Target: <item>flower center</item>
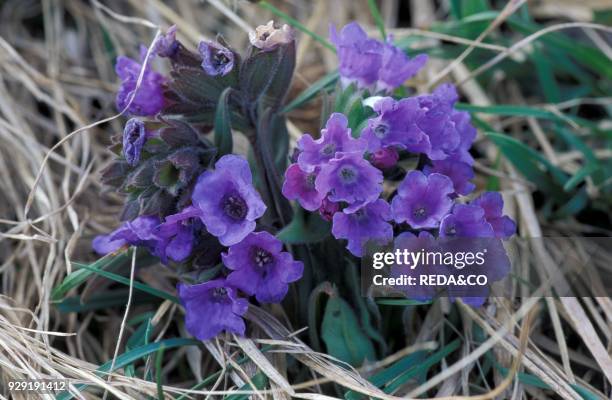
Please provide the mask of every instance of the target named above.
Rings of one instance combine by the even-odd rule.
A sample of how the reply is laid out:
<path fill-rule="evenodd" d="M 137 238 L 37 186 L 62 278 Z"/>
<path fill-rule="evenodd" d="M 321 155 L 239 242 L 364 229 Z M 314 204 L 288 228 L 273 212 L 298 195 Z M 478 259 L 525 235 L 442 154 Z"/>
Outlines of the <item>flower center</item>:
<path fill-rule="evenodd" d="M 243 220 L 246 216 L 248 209 L 248 207 L 244 199 L 237 194 L 233 194 L 224 198 L 222 205 L 223 209 L 227 216 L 237 221 Z"/>
<path fill-rule="evenodd" d="M 426 211 L 425 207 L 421 206 L 422 207 L 418 207 L 413 210 L 413 216 L 416 218 L 421 218 L 425 216 L 426 215 Z"/>
<path fill-rule="evenodd" d="M 228 63 L 229 62 L 229 58 L 222 52 L 217 52 L 213 57 L 213 63 L 214 63 L 216 67 L 221 67 Z"/>
<path fill-rule="evenodd" d="M 321 149 L 321 154 L 323 155 L 330 156 L 334 155 L 336 149 L 336 145 L 332 143 L 330 143 L 326 145 Z"/>
<path fill-rule="evenodd" d="M 344 167 L 340 169 L 339 174 L 340 178 L 345 182 L 343 183 L 351 183 L 355 182 L 357 176 L 357 172 L 353 168 L 349 167 Z"/>
<path fill-rule="evenodd" d="M 306 183 L 309 188 L 314 188 L 315 184 L 316 175 L 314 174 L 308 174 L 306 177 Z"/>
<path fill-rule="evenodd" d="M 389 130 L 389 128 L 387 125 L 383 124 L 379 124 L 374 128 L 374 132 L 375 136 L 382 139 L 383 138 L 386 136 Z"/>
<path fill-rule="evenodd" d="M 261 34 L 260 39 L 260 40 L 264 41 L 268 39 L 270 37 L 271 33 L 269 32 L 265 32 Z"/>
<path fill-rule="evenodd" d="M 135 128 L 129 132 L 128 139 L 129 142 L 132 143 L 136 142 L 139 139 L 140 135 L 140 130 L 137 128 Z"/>
<path fill-rule="evenodd" d="M 212 294 L 213 298 L 214 298 L 217 300 L 222 300 L 226 298 L 228 294 L 227 289 L 223 287 L 218 287 L 213 289 Z"/>
<path fill-rule="evenodd" d="M 352 214 L 354 220 L 360 220 L 364 218 L 366 214 L 362 207 L 361 209 L 359 209 Z"/>
<path fill-rule="evenodd" d="M 254 252 L 253 260 L 256 265 L 261 268 L 262 268 L 268 265 L 273 262 L 273 257 L 271 253 L 264 249 L 260 248 L 256 248 Z"/>

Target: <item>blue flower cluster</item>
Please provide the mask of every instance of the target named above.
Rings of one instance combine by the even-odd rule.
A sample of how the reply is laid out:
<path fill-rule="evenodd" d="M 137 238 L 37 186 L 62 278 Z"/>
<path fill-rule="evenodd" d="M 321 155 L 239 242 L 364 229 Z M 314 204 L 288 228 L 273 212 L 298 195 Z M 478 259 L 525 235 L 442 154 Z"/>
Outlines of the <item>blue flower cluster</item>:
<path fill-rule="evenodd" d="M 360 258 L 367 243 L 388 244 L 401 232 L 422 235 L 508 238 L 515 232 L 515 223 L 502 213 L 503 203 L 500 193 L 485 193 L 468 203 L 462 198 L 474 191 L 471 149 L 476 133 L 468 114 L 454 109 L 458 96 L 453 85 L 441 85 L 433 93 L 398 99 L 391 97 L 393 91 L 422 68 L 428 58 L 422 54 L 411 59 L 388 38 L 385 43 L 369 38 L 355 22 L 344 27 L 339 33 L 332 27 L 330 34 L 338 53 L 343 90 L 357 90 L 360 96 L 380 95 L 369 110 L 367 120 L 351 122 L 343 112 L 331 113 L 318 139 L 306 133 L 298 140 L 295 162 L 286 169 L 287 149 L 272 151 L 264 133 L 285 134 L 280 106 L 286 93 L 295 65 L 295 35 L 287 25 L 277 29 L 272 22 L 259 27 L 249 35 L 251 45 L 244 56 L 239 55 L 222 40 L 201 42 L 196 53 L 188 50 L 176 38 L 176 27 L 171 28 L 154 43 L 146 63 L 143 49 L 140 62 L 120 56 L 115 68 L 121 82 L 116 99 L 117 108 L 131 117 L 113 146 L 119 156 L 103 173 L 103 181 L 127 196 L 121 226 L 109 234 L 94 238 L 93 249 L 103 255 L 129 245 L 145 248 L 164 264 L 177 269 L 178 295 L 186 311 L 187 331 L 204 341 L 224 331 L 245 334 L 244 318 L 249 302 L 278 303 L 284 299 L 291 283 L 301 279 L 305 265 L 283 249 L 283 244 L 275 235 L 292 217 L 288 200 L 296 200 L 306 211 L 317 212 L 332 224 L 331 235 L 346 242 L 347 251 Z M 401 169 L 398 162 L 410 154 L 420 157 L 418 168 L 406 172 L 396 191 L 389 196 L 383 191 L 387 171 Z M 245 157 L 231 153 L 231 125 L 237 125 L 252 145 L 257 179 Z M 168 78 L 151 69 L 151 60 L 157 56 L 169 60 L 173 70 Z M 185 279 L 178 271 L 184 268 L 197 271 L 206 270 L 215 272 L 207 280 Z M 276 167 L 285 171 L 285 181 L 270 171 Z M 208 135 L 215 126 L 214 145 Z"/>
<path fill-rule="evenodd" d="M 339 113 L 332 113 L 318 140 L 306 133 L 297 143 L 297 161 L 286 170 L 283 193 L 288 199 L 297 200 L 304 209 L 319 212 L 323 218 L 333 220 L 332 233 L 336 238 L 348 240 L 347 248 L 354 256 L 363 256 L 366 243 L 372 242 L 382 245 L 394 240 L 394 225 L 400 230 L 407 228 L 414 232 L 426 230 L 442 237 L 454 236 L 507 238 L 514 234 L 516 227 L 510 218 L 502 214 L 503 200 L 499 193 L 487 192 L 465 205 L 460 197 L 470 194 L 475 188 L 472 165 L 474 161 L 469 151 L 476 136 L 476 130 L 470 122 L 469 113 L 455 110 L 454 105 L 458 98 L 455 88 L 449 84 L 442 84 L 430 94 L 398 99 L 391 97 L 380 97 L 373 105 L 373 116 L 368 119 L 364 129 L 354 135 L 348 127 L 347 117 Z M 392 89 L 417 71 L 427 59 L 424 55 L 410 59 L 388 42 L 383 44 L 367 37 L 355 22 L 343 27 L 340 36 L 332 27 L 332 39 L 338 51 L 341 77 L 346 86 L 353 84 L 368 90 L 375 90 L 383 82 L 386 89 Z M 383 190 L 383 171 L 395 166 L 398 161 L 400 152 L 420 155 L 419 169 L 408 171 L 392 197 L 386 200 L 381 197 Z M 389 80 L 391 70 L 398 71 L 395 81 Z"/>
<path fill-rule="evenodd" d="M 201 340 L 208 340 L 225 330 L 243 335 L 245 331 L 244 315 L 248 308 L 248 296 L 253 296 L 259 303 L 278 303 L 285 297 L 290 283 L 302 278 L 303 264 L 283 249 L 283 244 L 273 235 L 264 230 L 256 232 L 257 223 L 267 208 L 254 184 L 250 167 L 245 157 L 229 154 L 218 158 L 212 169 L 207 166 L 210 153 L 207 142 L 194 128 L 177 120 L 167 121 L 167 115 L 173 115 L 177 100 L 169 91 L 172 80 L 152 70 L 150 61 L 143 67 L 146 49 L 142 49 L 140 62 L 122 56 L 117 59 L 116 72 L 122 81 L 116 99 L 117 108 L 133 116 L 126 123 L 120 144 L 121 156 L 114 168 L 104 172 L 110 183 L 120 169 L 130 171 L 119 188 L 128 191 L 136 189 L 143 195 L 149 189 L 140 190 L 140 183 L 151 180 L 157 191 L 152 200 L 171 205 L 150 214 L 140 211 L 138 216 L 125 222 L 111 234 L 96 236 L 92 246 L 98 254 L 109 254 L 129 245 L 145 248 L 167 265 L 178 265 L 212 253 L 226 267 L 212 280 L 194 284 L 178 283 L 178 294 L 186 310 L 186 325 L 189 332 Z M 198 48 L 199 54 L 190 53 L 176 39 L 176 29 L 172 26 L 153 46 L 150 57 L 165 57 L 177 66 L 176 70 L 189 67 L 192 74 L 204 73 L 207 79 L 222 78 L 239 68 L 236 54 L 222 43 L 203 41 Z M 257 51 L 270 52 L 280 46 L 293 45 L 293 32 L 285 26 L 279 30 L 270 24 L 259 28 L 252 36 L 252 45 Z M 171 124 L 161 129 L 149 129 L 159 126 L 159 121 Z M 157 121 L 146 120 L 142 117 L 155 117 Z"/>

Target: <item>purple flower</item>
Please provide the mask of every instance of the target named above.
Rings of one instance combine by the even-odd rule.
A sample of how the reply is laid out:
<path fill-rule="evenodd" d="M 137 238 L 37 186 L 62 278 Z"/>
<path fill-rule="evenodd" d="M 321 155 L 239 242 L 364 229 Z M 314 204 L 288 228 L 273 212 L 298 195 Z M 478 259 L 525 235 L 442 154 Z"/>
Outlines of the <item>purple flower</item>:
<path fill-rule="evenodd" d="M 424 114 L 420 116 L 417 124 L 420 129 L 427 134 L 431 147 L 429 151 L 425 152 L 431 160 L 435 160 L 446 159 L 451 153 L 457 149 L 461 142 L 461 138 L 451 117 L 453 110 L 453 106 L 458 97 L 454 86 L 450 84 L 442 84 L 436 88 L 432 94 L 417 97 L 421 109 Z"/>
<path fill-rule="evenodd" d="M 369 240 L 379 245 L 384 245 L 393 239 L 393 228 L 388 222 L 391 218 L 391 214 L 389 204 L 381 198 L 368 204 L 352 213 L 340 212 L 335 213 L 333 217 L 332 233 L 335 238 L 348 240 L 347 249 L 354 255 L 358 257 L 362 257 L 364 247 Z"/>
<path fill-rule="evenodd" d="M 434 238 L 430 233 L 420 232 L 418 238 L 413 233 L 405 232 L 396 237 L 394 251 L 421 252 L 446 255 L 440 258 L 432 257 L 422 258 L 417 267 L 410 262 L 401 261 L 391 268 L 391 276 L 396 277 L 403 275 L 411 276 L 416 284 L 403 286 L 399 289 L 405 292 L 408 297 L 423 300 L 431 299 L 435 296 L 447 296 L 452 301 L 459 297 L 468 304 L 475 306 L 482 305 L 489 293 L 489 286 L 455 284 L 451 283 L 445 286 L 419 285 L 422 281 L 421 276 L 429 274 L 434 268 L 437 274 L 453 278 L 455 282 L 459 281 L 468 268 L 464 269 L 468 264 L 457 259 L 453 262 L 445 260 L 447 254 L 465 254 L 477 252 L 481 252 L 482 260 L 478 265 L 479 273 L 485 275 L 489 283 L 503 279 L 510 270 L 510 262 L 500 238 L 463 238 L 459 237 L 445 238 Z M 421 265 L 428 265 L 422 269 Z"/>
<path fill-rule="evenodd" d="M 419 276 L 426 274 L 435 268 L 436 273 L 446 273 L 447 271 L 444 265 L 430 265 L 425 269 L 414 266 L 412 262 L 408 263 L 402 261 L 391 266 L 390 273 L 391 277 L 399 278 L 403 275 L 415 278 L 416 285 L 404 285 L 397 288 L 403 292 L 408 298 L 419 301 L 429 301 L 434 298 L 438 289 L 434 286 L 428 285 L 420 285 Z M 402 253 L 406 251 L 412 253 L 417 253 L 425 251 L 432 252 L 436 250 L 436 240 L 432 234 L 426 231 L 420 231 L 417 236 L 411 232 L 401 232 L 394 240 L 394 245 L 393 249 Z"/>
<path fill-rule="evenodd" d="M 303 135 L 299 140 L 297 144 L 300 152 L 298 156 L 298 163 L 302 169 L 307 172 L 312 172 L 318 166 L 320 166 L 335 157 L 338 152 L 363 152 L 365 149 L 365 144 L 362 140 L 356 139 L 351 136 L 351 130 L 348 126 L 348 120 L 342 113 L 333 113 L 328 120 L 325 127 L 321 132 L 321 139 L 315 140 L 308 134 Z"/>
<path fill-rule="evenodd" d="M 179 44 L 176 38 L 176 25 L 172 25 L 172 26 L 168 28 L 167 32 L 159 37 L 155 43 L 154 48 L 154 52 L 161 57 L 173 57 L 178 49 Z"/>
<path fill-rule="evenodd" d="M 244 336 L 246 326 L 242 317 L 248 310 L 248 301 L 242 298 L 238 298 L 234 289 L 228 286 L 227 282 L 223 280 L 213 280 L 204 283 L 193 285 L 187 285 L 179 283 L 177 287 L 179 298 L 186 311 L 186 318 L 185 322 L 188 332 L 199 340 L 210 340 L 223 331 L 232 332 Z"/>
<path fill-rule="evenodd" d="M 220 242 L 225 246 L 229 246 L 239 242 L 255 229 L 255 220 L 264 214 L 266 207 L 252 183 L 252 175 L 247 161 L 242 157 L 234 155 L 225 155 L 217 161 L 214 171 L 206 171 L 199 176 L 192 195 L 192 200 L 195 207 L 199 208 L 202 213 L 200 217 L 206 228 L 211 234 L 218 237 Z"/>
<path fill-rule="evenodd" d="M 476 137 L 477 133 L 476 128 L 471 123 L 471 118 L 469 113 L 464 111 L 454 111 L 451 115 L 451 119 L 459 136 L 459 145 L 449 154 L 448 159 L 465 163 L 472 166 L 474 162 L 474 160 L 469 151 Z"/>
<path fill-rule="evenodd" d="M 454 191 L 457 195 L 466 195 L 470 193 L 475 189 L 475 185 L 469 181 L 475 177 L 474 172 L 471 166 L 463 162 L 450 160 L 436 160 L 432 161 L 431 165 L 426 165 L 422 171 L 427 175 L 434 173 L 438 173 L 449 177 L 453 183 Z"/>
<path fill-rule="evenodd" d="M 447 177 L 437 173 L 433 173 L 428 176 L 424 175 L 421 171 L 413 170 L 408 173 L 405 178 L 398 187 L 397 194 L 393 199 L 391 204 L 394 220 L 399 223 L 407 221 L 413 229 L 429 228 L 433 228 L 437 227 L 441 220 L 450 210 L 452 206 L 452 201 L 449 196 L 453 191 L 453 185 L 451 180 Z"/>
<path fill-rule="evenodd" d="M 416 153 L 428 153 L 431 147 L 428 136 L 416 125 L 423 113 L 416 98 L 407 98 L 396 101 L 389 97 L 385 97 L 375 103 L 373 107 L 378 116 L 368 120 L 368 124 L 363 131 L 361 136 L 367 143 L 368 151 L 374 152 L 383 147 L 395 146 Z"/>
<path fill-rule="evenodd" d="M 311 211 L 317 210 L 321 205 L 321 203 L 325 195 L 318 192 L 315 187 L 315 179 L 317 175 L 316 170 L 309 173 L 303 171 L 298 164 L 292 164 L 287 169 L 285 173 L 285 181 L 282 188 L 282 192 L 285 197 L 290 200 L 297 200 L 304 209 Z"/>
<path fill-rule="evenodd" d="M 370 155 L 370 162 L 376 167 L 382 170 L 387 169 L 396 165 L 399 158 L 398 152 L 392 147 L 385 147 L 381 148 Z"/>
<path fill-rule="evenodd" d="M 288 290 L 288 284 L 298 280 L 302 277 L 303 265 L 302 261 L 295 261 L 290 253 L 282 251 L 282 243 L 267 231 L 250 233 L 242 242 L 230 246 L 228 252 L 221 255 L 224 265 L 232 271 L 227 278 L 228 284 L 241 290 L 250 295 L 255 295 L 258 301 L 264 303 L 278 303 L 284 298 Z"/>
<path fill-rule="evenodd" d="M 484 208 L 476 205 L 456 204 L 453 208 L 452 213 L 443 218 L 440 224 L 440 229 L 439 233 L 440 237 L 470 237 L 477 238 L 494 237 L 495 235 L 491 224 L 486 221 Z"/>
<path fill-rule="evenodd" d="M 368 87 L 376 83 L 382 63 L 383 45 L 381 42 L 368 38 L 367 35 L 360 26 L 356 22 L 352 22 L 343 27 L 339 34 L 336 30 L 335 26 L 330 25 L 330 40 L 336 46 L 339 63 L 339 70 L 342 81 L 346 85 L 351 82 L 355 82 L 361 87 Z"/>
<path fill-rule="evenodd" d="M 485 192 L 471 202 L 470 205 L 479 206 L 484 210 L 484 216 L 487 222 L 492 225 L 495 237 L 506 239 L 512 236 L 516 231 L 516 224 L 510 217 L 503 215 L 503 199 L 500 193 L 496 192 Z"/>
<path fill-rule="evenodd" d="M 119 56 L 115 66 L 115 70 L 122 82 L 118 91 L 116 98 L 116 106 L 119 111 L 123 111 L 129 105 L 128 112 L 134 115 L 145 116 L 152 116 L 161 111 L 164 105 L 163 86 L 165 82 L 164 76 L 152 70 L 149 63 L 145 67 L 142 81 L 137 91 L 136 88 L 138 79 L 142 67 L 141 63 L 124 56 Z M 133 99 L 130 105 L 130 100 L 133 96 Z"/>
<path fill-rule="evenodd" d="M 96 236 L 92 242 L 92 246 L 95 252 L 102 255 L 108 254 L 116 251 L 125 245 L 142 246 L 151 250 L 154 248 L 157 239 L 153 232 L 160 222 L 158 217 L 154 216 L 140 216 L 131 221 L 125 222 L 117 229 L 109 234 Z"/>
<path fill-rule="evenodd" d="M 382 191 L 383 176 L 381 171 L 376 168 L 366 161 L 360 153 L 340 153 L 339 158 L 330 160 L 328 164 L 324 165 L 315 180 L 315 186 L 318 192 L 325 194 L 329 193 L 329 200 L 336 202 L 343 201 L 350 204 L 344 211 L 348 213 L 353 212 L 365 204 L 373 201 L 377 199 Z"/>
<path fill-rule="evenodd" d="M 211 76 L 215 76 L 219 75 L 224 76 L 231 72 L 234 66 L 234 53 L 229 49 L 218 43 L 210 41 L 201 41 L 198 47 L 199 52 L 203 59 L 201 66 L 207 74 Z"/>
<path fill-rule="evenodd" d="M 188 206 L 180 212 L 166 217 L 164 222 L 155 228 L 154 233 L 157 239 L 155 247 L 154 253 L 165 264 L 171 259 L 177 262 L 181 262 L 191 255 L 194 244 L 195 225 L 199 223 L 200 210 L 192 206 Z"/>
<path fill-rule="evenodd" d="M 127 162 L 130 166 L 134 166 L 139 163 L 142 149 L 147 138 L 147 133 L 143 122 L 135 118 L 132 118 L 126 123 L 123 134 L 123 154 Z"/>
<path fill-rule="evenodd" d="M 333 215 L 339 211 L 340 207 L 339 203 L 330 201 L 327 197 L 323 199 L 322 204 L 319 209 L 319 213 L 322 218 L 327 221 L 332 221 Z"/>
<path fill-rule="evenodd" d="M 428 59 L 427 54 L 420 54 L 411 59 L 400 49 L 392 44 L 392 37 L 390 36 L 384 46 L 382 54 L 382 66 L 378 75 L 378 79 L 377 88 L 390 92 L 402 85 L 405 81 L 413 76 L 424 66 Z"/>
<path fill-rule="evenodd" d="M 295 38 L 295 32 L 291 27 L 285 24 L 284 23 L 280 29 L 274 28 L 274 21 L 270 21 L 265 25 L 260 25 L 253 31 L 249 32 L 249 40 L 251 45 L 263 51 L 272 51 L 280 45 L 290 44 Z"/>

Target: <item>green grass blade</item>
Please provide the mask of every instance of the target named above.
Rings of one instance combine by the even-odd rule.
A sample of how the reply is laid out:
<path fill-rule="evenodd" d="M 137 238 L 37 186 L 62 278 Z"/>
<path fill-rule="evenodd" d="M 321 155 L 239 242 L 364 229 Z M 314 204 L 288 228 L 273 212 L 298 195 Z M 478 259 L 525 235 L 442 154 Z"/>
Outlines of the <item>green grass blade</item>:
<path fill-rule="evenodd" d="M 120 307 L 124 306 L 127 300 L 129 290 L 126 288 L 119 289 L 95 293 L 84 304 L 80 296 L 68 297 L 63 300 L 57 305 L 57 309 L 62 313 L 75 313 L 99 310 L 107 310 L 111 308 Z M 151 294 L 141 292 L 136 292 L 133 301 L 134 305 L 155 303 L 159 299 Z"/>
<path fill-rule="evenodd" d="M 517 140 L 507 135 L 494 132 L 486 132 L 485 135 L 495 143 L 500 149 L 504 155 L 525 177 L 536 185 L 541 190 L 556 199 L 563 200 L 566 196 L 560 184 L 564 184 L 567 180 L 566 174 L 557 167 L 553 165 L 541 154 Z M 549 172 L 552 176 L 547 175 L 543 168 Z M 553 176 L 560 181 L 556 181 Z"/>
<path fill-rule="evenodd" d="M 568 192 L 572 190 L 589 176 L 598 171 L 599 171 L 600 167 L 598 164 L 588 163 L 582 167 L 567 181 L 563 187 L 564 190 Z"/>
<path fill-rule="evenodd" d="M 109 373 L 113 372 L 137 361 L 151 354 L 156 353 L 162 346 L 166 349 L 187 346 L 196 346 L 201 344 L 201 342 L 194 339 L 180 338 L 173 338 L 149 344 L 124 353 L 118 356 L 113 366 L 113 363 L 111 359 L 96 369 L 96 374 L 100 376 L 104 376 Z M 73 398 L 73 394 L 66 391 L 58 394 L 56 398 L 58 400 L 69 400 Z M 84 384 L 79 384 L 74 386 L 80 391 L 85 389 L 90 385 Z M 111 370 L 111 365 L 114 368 Z"/>
<path fill-rule="evenodd" d="M 161 346 L 157 351 L 155 360 L 156 378 L 156 383 L 158 400 L 164 400 L 164 393 L 162 381 L 163 361 L 163 355 L 165 350 L 165 346 Z"/>
<path fill-rule="evenodd" d="M 467 111 L 471 113 L 481 113 L 502 116 L 508 116 L 531 117 L 561 122 L 566 124 L 570 121 L 590 129 L 598 129 L 597 125 L 594 123 L 585 119 L 565 114 L 563 117 L 550 111 L 539 108 L 526 106 L 506 105 L 480 106 L 463 103 L 456 103 L 456 109 Z"/>
<path fill-rule="evenodd" d="M 246 391 L 263 390 L 268 383 L 268 379 L 266 375 L 261 372 L 256 373 L 251 379 L 251 381 L 255 387 L 255 389 L 248 383 L 244 384 L 238 391 Z M 223 399 L 228 400 L 248 400 L 251 396 L 256 397 L 251 394 L 235 394 L 231 395 L 228 395 Z"/>
<path fill-rule="evenodd" d="M 380 298 L 382 299 L 376 299 L 376 303 L 381 305 L 400 306 L 409 306 L 420 305 L 431 304 L 433 301 L 422 301 L 407 299 Z"/>
<path fill-rule="evenodd" d="M 173 302 L 178 304 L 179 302 L 178 298 L 166 292 L 152 287 L 146 284 L 137 281 L 133 281 L 133 287 L 138 290 L 142 291 L 165 300 L 169 300 Z M 97 274 L 106 278 L 123 284 L 129 286 L 131 281 L 127 278 L 107 271 L 96 269 L 89 265 L 82 265 L 83 269 L 89 270 L 93 273 Z"/>
<path fill-rule="evenodd" d="M 426 359 L 403 373 L 396 378 L 388 385 L 383 389 L 385 393 L 393 393 L 411 379 L 422 374 L 426 374 L 429 369 L 430 368 L 455 351 L 459 348 L 461 343 L 459 339 L 456 339 L 449 343 Z"/>
<path fill-rule="evenodd" d="M 95 273 L 94 271 L 106 269 L 128 261 L 131 258 L 132 250 L 127 248 L 122 250 L 118 253 L 106 255 L 95 262 L 89 265 L 89 269 L 82 268 L 72 272 L 71 274 L 65 277 L 61 284 L 55 287 L 52 292 L 51 297 L 52 301 L 56 301 L 60 300 L 71 290 L 75 288 L 87 280 L 91 275 Z"/>
<path fill-rule="evenodd" d="M 387 36 L 386 34 L 384 22 L 381 14 L 376 3 L 376 0 L 368 0 L 368 6 L 372 15 L 373 18 L 378 28 L 383 39 L 384 40 L 386 40 Z"/>
<path fill-rule="evenodd" d="M 293 100 L 282 109 L 281 113 L 287 113 L 297 108 L 311 100 L 316 97 L 319 92 L 327 89 L 335 85 L 339 77 L 338 71 L 334 71 L 327 74 L 311 85 L 301 93 Z"/>

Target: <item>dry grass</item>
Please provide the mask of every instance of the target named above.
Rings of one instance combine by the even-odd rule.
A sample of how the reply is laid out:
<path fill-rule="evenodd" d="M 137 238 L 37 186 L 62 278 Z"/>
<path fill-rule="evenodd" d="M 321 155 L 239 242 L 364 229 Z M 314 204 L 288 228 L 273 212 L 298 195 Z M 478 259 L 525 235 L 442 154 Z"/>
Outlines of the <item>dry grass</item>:
<path fill-rule="evenodd" d="M 117 53 L 134 55 L 139 43 L 151 43 L 158 28 L 178 24 L 181 40 L 193 46 L 201 39 L 221 32 L 237 48 L 245 47 L 246 30 L 272 18 L 254 4 L 241 1 L 104 1 L 105 6 L 92 2 L 66 0 L 20 1 L 3 1 L 0 18 L 0 162 L 0 382 L 0 395 L 11 379 L 65 378 L 93 383 L 103 391 L 72 392 L 78 398 L 97 398 L 110 395 L 122 399 L 158 396 L 157 383 L 125 376 L 121 371 L 107 377 L 94 374 L 96 368 L 122 351 L 127 311 L 135 315 L 141 305 L 133 304 L 107 311 L 62 315 L 50 301 L 51 290 L 72 270 L 68 260 L 93 260 L 89 242 L 94 235 L 114 229 L 122 198 L 103 191 L 97 176 L 111 158 L 106 149 L 111 134 L 122 130 L 122 119 L 113 114 L 116 84 L 112 60 Z M 205 344 L 206 353 L 193 345 L 167 351 L 163 371 L 165 377 L 186 364 L 194 380 L 169 382 L 163 389 L 167 398 L 177 397 L 198 381 L 221 368 L 218 378 L 205 388 L 189 392 L 206 397 L 227 394 L 248 383 L 258 368 L 269 378 L 271 390 L 258 392 L 253 397 L 321 399 L 320 386 L 330 381 L 373 397 L 386 399 L 435 393 L 437 398 L 464 399 L 458 395 L 472 393 L 468 373 L 480 367 L 479 357 L 492 348 L 508 369 L 531 373 L 550 386 L 559 399 L 581 399 L 572 384 L 577 383 L 603 399 L 609 397 L 612 380 L 612 363 L 609 352 L 612 335 L 612 303 L 609 299 L 547 298 L 547 314 L 534 298 L 515 305 L 499 299 L 486 309 L 477 310 L 460 306 L 464 340 L 463 357 L 457 363 L 444 366 L 425 383 L 404 385 L 395 395 L 384 394 L 364 378 L 417 349 L 440 347 L 439 333 L 448 328 L 448 303 L 437 301 L 410 335 L 415 345 L 359 371 L 333 362 L 326 354 L 316 353 L 298 338 L 302 330 L 294 332 L 282 323 L 282 309 L 251 309 L 248 319 L 259 328 L 260 339 L 244 339 L 227 336 Z M 328 22 L 339 24 L 352 19 L 372 22 L 365 2 L 337 1 L 332 10 L 326 1 L 297 1 L 279 3 L 310 29 L 325 35 Z M 521 236 L 540 237 L 543 233 L 528 185 L 506 161 L 498 172 L 509 211 L 519 223 Z M 421 89 L 447 77 L 462 84 L 461 91 L 474 104 L 487 105 L 495 102 L 472 78 L 483 71 L 469 71 L 459 58 L 451 64 L 435 60 L 415 84 Z M 335 66 L 335 56 L 308 37 L 301 36 L 298 51 L 298 76 L 293 85 L 291 97 Z M 466 51 L 489 44 L 473 41 L 428 32 L 427 25 L 437 17 L 426 2 L 411 1 L 415 30 L 397 30 L 397 35 L 423 34 L 426 41 L 449 40 L 465 44 Z M 498 375 L 488 394 L 468 398 L 479 399 L 548 399 L 544 391 Z M 169 302 L 161 303 L 153 319 L 155 341 L 169 332 L 178 335 L 174 321 L 182 318 L 180 308 Z M 289 128 L 294 138 L 303 131 L 314 130 L 319 124 L 317 103 L 291 113 Z M 291 383 L 287 377 L 287 353 L 311 371 L 310 379 Z M 538 135 L 549 159 L 570 171 L 579 154 L 557 153 Z M 493 68 L 500 59 L 513 56 L 530 41 L 492 49 L 499 54 L 481 68 Z M 171 288 L 170 272 L 144 273 L 139 278 L 155 287 Z M 479 161 L 485 174 L 496 154 L 490 143 L 479 141 L 480 150 L 489 157 Z M 548 249 L 538 248 L 536 256 L 555 273 L 555 254 Z M 394 26 L 394 0 L 383 1 L 382 13 L 389 26 Z M 481 345 L 472 340 L 472 321 L 490 336 Z M 108 283 L 94 279 L 87 284 L 83 296 Z M 548 338 L 542 328 L 543 320 L 552 320 L 554 336 Z M 577 349 L 570 348 L 565 339 L 571 335 L 581 340 Z M 250 362 L 237 364 L 238 353 L 248 354 Z M 533 131 L 538 132 L 537 120 L 528 121 Z M 499 125 L 509 122 L 491 118 L 489 122 Z M 608 381 L 592 380 L 602 372 Z M 270 347 L 264 355 L 259 344 Z M 567 233 L 561 225 L 554 233 Z M 600 30 L 602 26 L 577 25 Z M 508 16 L 515 6 L 508 6 Z M 573 371 L 580 366 L 580 376 Z"/>

